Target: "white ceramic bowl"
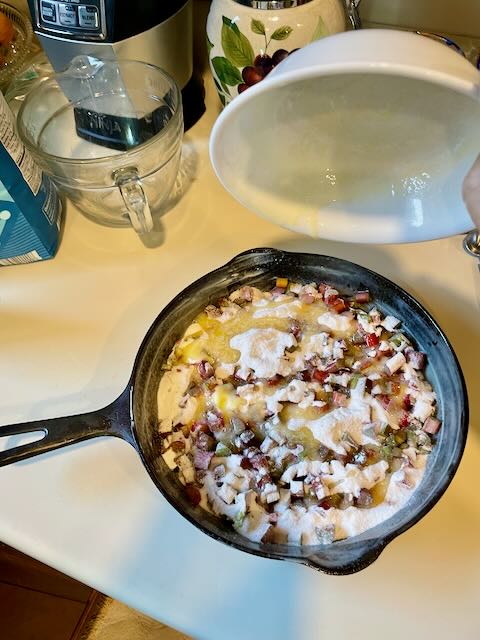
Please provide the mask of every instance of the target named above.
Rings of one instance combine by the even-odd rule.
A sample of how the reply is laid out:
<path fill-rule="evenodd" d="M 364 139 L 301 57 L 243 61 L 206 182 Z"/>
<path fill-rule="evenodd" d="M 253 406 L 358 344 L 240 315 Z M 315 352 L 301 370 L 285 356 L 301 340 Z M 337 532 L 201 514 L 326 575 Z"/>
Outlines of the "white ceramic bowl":
<path fill-rule="evenodd" d="M 312 236 L 352 242 L 377 243 L 410 242 L 434 239 L 468 231 L 473 226 L 461 198 L 461 182 L 480 150 L 480 74 L 468 61 L 442 44 L 416 34 L 390 30 L 363 30 L 335 35 L 313 43 L 291 55 L 262 82 L 244 92 L 221 113 L 212 131 L 210 149 L 213 167 L 224 187 L 247 208 L 280 225 Z"/>

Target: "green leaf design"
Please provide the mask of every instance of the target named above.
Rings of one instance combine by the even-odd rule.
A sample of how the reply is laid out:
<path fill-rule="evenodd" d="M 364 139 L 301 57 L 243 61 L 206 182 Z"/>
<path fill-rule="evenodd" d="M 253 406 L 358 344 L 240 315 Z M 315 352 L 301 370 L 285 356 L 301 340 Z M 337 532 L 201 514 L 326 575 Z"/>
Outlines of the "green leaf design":
<path fill-rule="evenodd" d="M 238 26 L 223 16 L 223 22 L 221 34 L 222 45 L 226 58 L 235 66 L 241 68 L 252 65 L 255 57 L 253 49 L 248 39 L 239 31 Z"/>
<path fill-rule="evenodd" d="M 265 27 L 263 22 L 259 20 L 255 19 L 251 19 L 251 30 L 256 34 L 261 35 L 265 35 Z"/>
<path fill-rule="evenodd" d="M 220 100 L 222 104 L 222 106 L 226 107 L 226 98 L 224 94 L 223 93 L 219 93 Z"/>
<path fill-rule="evenodd" d="M 210 40 L 207 33 L 206 39 L 207 45 L 207 49 L 208 55 L 209 55 L 211 51 L 214 46 L 212 42 Z"/>
<path fill-rule="evenodd" d="M 271 37 L 271 39 L 276 40 L 285 40 L 292 33 L 293 29 L 289 26 L 285 25 L 285 26 L 280 27 L 274 31 Z"/>
<path fill-rule="evenodd" d="M 224 82 L 220 83 L 214 76 L 214 82 L 216 86 L 217 90 L 220 94 L 225 94 L 230 97 L 230 93 L 228 87 Z"/>
<path fill-rule="evenodd" d="M 235 86 L 243 82 L 242 76 L 237 68 L 225 57 L 214 57 L 212 60 L 212 64 L 216 74 L 221 83 L 231 86 Z"/>
<path fill-rule="evenodd" d="M 322 17 L 320 15 L 318 19 L 317 25 L 313 33 L 311 40 L 312 42 L 327 36 L 329 33 L 328 29 Z"/>
<path fill-rule="evenodd" d="M 231 20 L 232 19 L 225 17 L 227 16 L 222 16 L 222 21 L 225 26 L 232 29 L 237 35 L 240 35 L 240 31 L 236 23 Z"/>

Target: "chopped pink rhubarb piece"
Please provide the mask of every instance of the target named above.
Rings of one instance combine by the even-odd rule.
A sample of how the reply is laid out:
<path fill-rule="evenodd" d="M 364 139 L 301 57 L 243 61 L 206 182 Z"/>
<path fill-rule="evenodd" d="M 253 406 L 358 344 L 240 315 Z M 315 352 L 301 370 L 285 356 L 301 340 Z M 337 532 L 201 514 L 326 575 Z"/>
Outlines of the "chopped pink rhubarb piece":
<path fill-rule="evenodd" d="M 432 417 L 428 417 L 423 426 L 423 430 L 427 433 L 431 435 L 432 435 L 436 434 L 439 430 L 441 426 L 441 421 L 436 418 Z"/>
<path fill-rule="evenodd" d="M 214 455 L 213 452 L 198 450 L 197 448 L 194 455 L 194 464 L 197 469 L 208 470 L 210 462 Z"/>

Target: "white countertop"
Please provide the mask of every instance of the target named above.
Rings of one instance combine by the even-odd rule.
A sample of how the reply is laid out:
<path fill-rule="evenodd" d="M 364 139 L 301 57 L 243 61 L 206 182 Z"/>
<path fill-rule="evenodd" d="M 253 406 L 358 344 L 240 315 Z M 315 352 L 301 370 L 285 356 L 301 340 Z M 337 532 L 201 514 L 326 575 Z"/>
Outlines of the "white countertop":
<path fill-rule="evenodd" d="M 132 231 L 109 229 L 91 223 L 70 207 L 59 253 L 51 262 L 0 269 L 0 420 L 1 424 L 66 415 L 100 407 L 116 398 L 127 382 L 138 346 L 152 321 L 173 296 L 193 280 L 248 248 L 266 246 L 328 254 L 346 258 L 382 273 L 412 293 L 432 312 L 454 345 L 467 380 L 471 404 L 471 429 L 465 456 L 453 484 L 437 506 L 420 523 L 392 543 L 369 569 L 349 577 L 328 577 L 301 566 L 253 557 L 211 540 L 177 514 L 156 490 L 132 447 L 114 438 L 98 439 L 0 469 L 0 540 L 201 640 L 306 640 L 321 639 L 422 638 L 474 640 L 479 639 L 478 606 L 480 599 L 480 505 L 477 473 L 480 463 L 479 348 L 480 275 L 473 260 L 462 252 L 460 237 L 412 246 L 365 246 L 316 241 L 283 230 L 252 215 L 235 202 L 216 181 L 208 161 L 208 133 L 216 113 L 216 101 L 208 85 L 210 110 L 184 140 L 195 176 L 181 201 L 164 218 L 164 242 L 156 248 L 145 249 Z"/>

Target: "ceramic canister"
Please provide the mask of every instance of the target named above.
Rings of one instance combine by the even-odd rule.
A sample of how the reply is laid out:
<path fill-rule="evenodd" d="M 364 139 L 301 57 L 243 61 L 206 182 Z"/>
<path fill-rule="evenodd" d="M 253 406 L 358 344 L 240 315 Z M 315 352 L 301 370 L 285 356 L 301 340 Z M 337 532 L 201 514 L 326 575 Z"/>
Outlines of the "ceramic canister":
<path fill-rule="evenodd" d="M 210 65 L 217 90 L 221 101 L 224 106 L 240 93 L 260 81 L 278 64 L 293 51 L 315 40 L 345 30 L 346 26 L 345 8 L 343 0 L 290 0 L 274 1 L 252 0 L 212 0 L 207 22 L 207 44 Z"/>

